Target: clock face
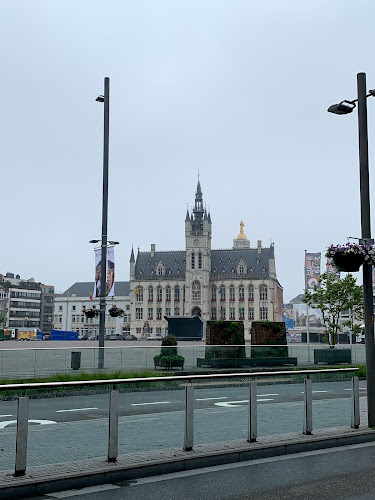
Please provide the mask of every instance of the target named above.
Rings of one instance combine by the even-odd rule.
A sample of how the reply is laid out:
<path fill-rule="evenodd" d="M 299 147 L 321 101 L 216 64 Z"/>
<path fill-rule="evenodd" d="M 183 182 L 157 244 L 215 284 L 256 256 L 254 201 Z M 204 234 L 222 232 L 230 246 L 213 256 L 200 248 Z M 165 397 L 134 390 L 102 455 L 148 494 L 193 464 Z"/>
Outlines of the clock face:
<path fill-rule="evenodd" d="M 195 239 L 194 241 L 194 245 L 199 245 L 200 243 L 199 239 Z"/>

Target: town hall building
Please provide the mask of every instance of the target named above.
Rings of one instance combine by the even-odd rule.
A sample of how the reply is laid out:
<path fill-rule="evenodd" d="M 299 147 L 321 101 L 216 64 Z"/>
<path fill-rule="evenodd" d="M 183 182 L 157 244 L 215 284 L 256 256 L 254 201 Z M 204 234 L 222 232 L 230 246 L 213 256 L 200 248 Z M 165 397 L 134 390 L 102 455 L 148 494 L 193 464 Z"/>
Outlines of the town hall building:
<path fill-rule="evenodd" d="M 153 335 L 157 333 L 166 334 L 168 324 L 164 316 L 200 316 L 203 321 L 220 319 L 244 322 L 245 338 L 249 340 L 252 321 L 257 320 L 282 321 L 283 290 L 277 279 L 273 244 L 268 247 L 262 247 L 262 243 L 259 239 L 255 248 L 250 248 L 250 242 L 244 233 L 244 226 L 241 220 L 239 235 L 233 241 L 233 249 L 211 250 L 212 228 L 211 214 L 204 208 L 201 186 L 199 180 L 195 196 L 195 205 L 191 212 L 187 211 L 185 222 L 185 250 L 158 252 L 153 243 L 149 252 L 138 251 L 136 258 L 132 249 L 130 261 L 130 273 L 131 333 L 138 336 Z"/>

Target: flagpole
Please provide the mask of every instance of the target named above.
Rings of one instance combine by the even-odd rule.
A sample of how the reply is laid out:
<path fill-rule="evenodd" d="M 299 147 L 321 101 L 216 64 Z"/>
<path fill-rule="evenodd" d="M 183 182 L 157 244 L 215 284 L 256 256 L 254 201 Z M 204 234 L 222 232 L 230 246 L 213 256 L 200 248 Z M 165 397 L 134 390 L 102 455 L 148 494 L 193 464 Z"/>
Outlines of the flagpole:
<path fill-rule="evenodd" d="M 66 316 L 65 327 L 65 331 L 68 331 L 68 306 L 69 296 L 69 292 L 70 288 L 68 288 L 67 295 L 67 305 Z"/>
<path fill-rule="evenodd" d="M 309 319 L 309 308 L 307 303 L 306 306 L 306 339 L 308 354 L 308 362 L 310 362 L 310 340 Z M 307 259 L 307 251 L 305 250 L 304 266 L 305 282 L 305 290 L 307 290 L 307 265 L 306 267 Z"/>

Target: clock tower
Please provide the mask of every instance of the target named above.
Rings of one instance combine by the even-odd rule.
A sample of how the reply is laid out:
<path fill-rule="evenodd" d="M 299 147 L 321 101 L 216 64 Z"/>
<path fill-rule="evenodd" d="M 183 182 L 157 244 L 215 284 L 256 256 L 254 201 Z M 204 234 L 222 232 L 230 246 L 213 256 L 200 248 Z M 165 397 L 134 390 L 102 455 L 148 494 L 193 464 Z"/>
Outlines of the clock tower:
<path fill-rule="evenodd" d="M 195 204 L 190 215 L 188 209 L 185 220 L 186 263 L 186 294 L 185 301 L 186 303 L 185 314 L 190 315 L 198 315 L 205 320 L 209 320 L 209 308 L 210 304 L 209 289 L 209 282 L 211 270 L 211 231 L 212 225 L 210 215 L 203 206 L 203 201 L 202 192 L 199 179 L 195 196 Z"/>

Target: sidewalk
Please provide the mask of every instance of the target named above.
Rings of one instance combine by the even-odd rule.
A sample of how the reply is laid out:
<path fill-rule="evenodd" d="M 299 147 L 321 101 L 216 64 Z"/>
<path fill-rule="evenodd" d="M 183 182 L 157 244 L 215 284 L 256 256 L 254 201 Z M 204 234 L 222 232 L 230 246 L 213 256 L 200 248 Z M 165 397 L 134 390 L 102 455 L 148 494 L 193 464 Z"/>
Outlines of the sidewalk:
<path fill-rule="evenodd" d="M 254 443 L 249 443 L 241 440 L 194 446 L 194 450 L 187 452 L 178 447 L 160 451 L 144 452 L 121 455 L 115 463 L 106 463 L 106 457 L 89 460 L 57 464 L 49 466 L 29 467 L 24 476 L 15 478 L 12 470 L 0 471 L 0 499 L 22 498 L 46 494 L 57 491 L 136 479 L 138 478 L 211 466 L 283 455 L 365 442 L 375 441 L 375 430 L 367 428 L 367 397 L 361 397 L 361 429 L 353 429 L 347 426 L 315 431 L 309 436 L 298 433 L 261 437 Z"/>

